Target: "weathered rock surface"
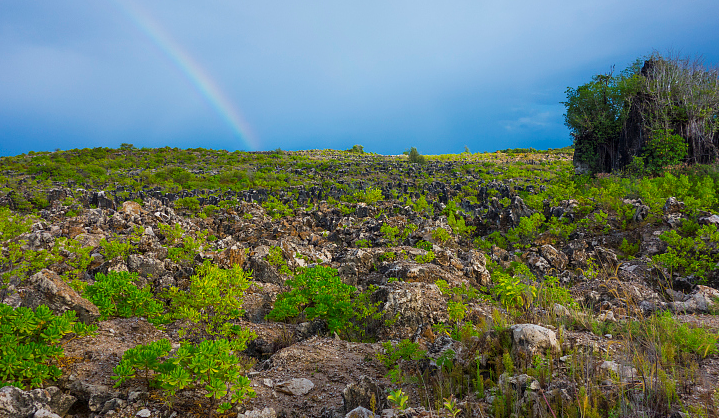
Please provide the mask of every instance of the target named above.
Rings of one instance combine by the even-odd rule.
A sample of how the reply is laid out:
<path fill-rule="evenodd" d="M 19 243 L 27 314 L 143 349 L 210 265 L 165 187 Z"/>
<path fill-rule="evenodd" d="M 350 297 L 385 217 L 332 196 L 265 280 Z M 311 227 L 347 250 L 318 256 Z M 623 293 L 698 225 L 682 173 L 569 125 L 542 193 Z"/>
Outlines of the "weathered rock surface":
<path fill-rule="evenodd" d="M 45 269 L 30 277 L 24 285 L 26 289 L 21 295 L 21 305 L 35 310 L 39 305 L 46 305 L 55 313 L 61 314 L 71 310 L 77 312 L 77 318 L 82 321 L 89 324 L 99 318 L 99 312 L 97 307 L 88 300 L 83 298 L 74 290 L 59 276 L 55 272 Z"/>
<path fill-rule="evenodd" d="M 295 396 L 301 396 L 306 394 L 315 387 L 314 383 L 308 379 L 304 378 L 295 378 L 293 379 L 275 384 L 275 389 L 280 392 Z"/>
<path fill-rule="evenodd" d="M 555 332 L 547 328 L 534 324 L 519 324 L 509 327 L 512 331 L 512 349 L 513 353 L 522 354 L 527 355 L 531 359 L 534 355 L 543 353 L 549 350 L 556 352 L 560 352 L 560 347 Z"/>
<path fill-rule="evenodd" d="M 76 401 L 74 397 L 63 393 L 59 388 L 52 386 L 45 389 L 36 389 L 29 391 L 24 391 L 13 386 L 7 386 L 0 389 L 0 416 L 7 418 L 25 418 L 34 416 L 41 417 L 50 417 L 54 414 L 61 416 L 65 415 L 70 408 Z"/>

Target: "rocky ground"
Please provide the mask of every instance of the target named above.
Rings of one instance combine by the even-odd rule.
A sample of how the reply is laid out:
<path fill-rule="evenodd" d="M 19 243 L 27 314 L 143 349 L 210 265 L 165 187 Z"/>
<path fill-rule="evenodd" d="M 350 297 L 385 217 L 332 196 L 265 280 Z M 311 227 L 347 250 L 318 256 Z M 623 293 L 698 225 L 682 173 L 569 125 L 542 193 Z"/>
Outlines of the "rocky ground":
<path fill-rule="evenodd" d="M 257 335 L 242 355 L 252 364 L 247 373 L 256 394 L 224 416 L 254 417 L 431 416 L 452 416 L 453 407 L 444 404 L 455 397 L 458 416 L 601 416 L 610 411 L 615 416 L 718 416 L 719 361 L 715 338 L 704 354 L 659 344 L 644 333 L 627 331 L 634 322 L 652 329 L 657 312 L 672 312 L 674 321 L 716 333 L 719 328 L 716 299 L 719 294 L 710 281 L 701 286 L 684 276 L 665 282 L 650 258 L 667 250 L 659 233 L 678 227 L 687 215 L 677 199 L 667 199 L 659 220 L 644 220 L 651 209 L 636 199 L 633 226 L 624 230 L 582 227 L 563 240 L 546 232 L 529 237 L 525 245 L 479 249 L 472 240 L 496 231 L 506 233 L 535 212 L 518 195 L 511 181 L 498 181 L 477 192 L 485 198 L 458 208 L 474 235 L 437 236 L 437 229 L 453 230 L 443 211 L 452 193 L 429 203 L 432 210 L 420 211 L 395 199 L 335 206 L 313 192 L 302 196 L 307 207 L 275 219 L 259 203 L 240 201 L 203 218 L 175 209 L 169 199 L 144 195 L 143 203 L 107 201 L 92 209 L 92 194 L 61 187 L 49 191 L 50 205 L 29 231 L 15 238 L 29 250 L 51 249 L 58 238 L 67 237 L 90 249 L 90 262 L 77 278 L 90 285 L 98 272 L 127 271 L 139 274 L 138 285 L 147 285 L 157 294 L 171 287 L 185 288 L 203 259 L 227 268 L 237 264 L 252 272 L 253 285 L 245 292 L 243 326 Z M 183 324 L 177 321 L 159 329 L 142 318 L 114 318 L 98 322 L 99 310 L 59 277 L 71 268 L 65 260 L 12 283 L 3 301 L 12 306 L 50 306 L 56 313 L 74 309 L 81 320 L 100 324 L 96 336 L 65 340 L 63 358 L 58 362 L 64 376 L 40 389 L 24 391 L 10 386 L 0 389 L 0 415 L 12 417 L 161 417 L 208 416 L 203 390 L 183 392 L 170 403 L 160 390 L 147 390 L 139 379 L 114 388 L 113 370 L 127 349 L 166 337 L 178 345 Z M 290 290 L 284 280 L 311 264 L 336 268 L 343 282 L 367 293 L 380 315 L 361 324 L 364 334 L 329 333 L 326 322 L 298 317 L 281 323 L 265 319 L 280 293 Z M 167 252 L 178 245 L 162 234 L 160 225 L 179 225 L 186 236 L 204 232 L 215 239 L 205 241 L 191 261 L 173 262 Z M 514 268 L 519 263 L 529 268 L 522 281 L 536 290 L 525 289 L 510 304 L 500 302 L 495 271 Z M 381 343 L 408 340 L 427 353 L 420 359 L 405 358 L 388 367 L 377 356 L 388 351 Z M 578 203 L 569 196 L 556 206 L 547 204 L 542 212 L 547 219 L 578 216 Z M 101 240 L 135 241 L 134 250 L 125 258 L 105 259 Z M 570 298 L 541 299 L 544 280 L 551 275 Z M 387 400 L 391 390 L 399 389 L 408 395 L 408 408 L 401 410 Z M 632 259 L 618 249 L 625 238 L 641 244 Z M 692 214 L 699 223 L 714 224 L 716 215 Z M 393 237 L 381 231 L 386 224 L 408 233 Z M 67 195 L 85 203 L 80 209 L 62 204 Z M 671 352 L 676 359 L 672 369 L 661 358 Z M 454 189 L 436 184 L 430 196 Z M 282 249 L 280 263 L 270 255 L 274 248 Z M 459 304 L 466 309 L 461 316 L 451 310 Z M 617 224 L 614 213 L 606 224 Z"/>

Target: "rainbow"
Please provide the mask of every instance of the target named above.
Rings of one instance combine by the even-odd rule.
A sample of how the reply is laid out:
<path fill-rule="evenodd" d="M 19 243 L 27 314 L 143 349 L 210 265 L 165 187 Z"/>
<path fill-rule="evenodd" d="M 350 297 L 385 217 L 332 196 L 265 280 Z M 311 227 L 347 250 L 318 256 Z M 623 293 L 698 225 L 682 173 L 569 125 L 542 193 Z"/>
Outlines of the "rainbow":
<path fill-rule="evenodd" d="M 185 74 L 188 80 L 215 110 L 218 114 L 230 127 L 235 135 L 251 150 L 259 150 L 259 141 L 252 131 L 249 125 L 226 95 L 220 89 L 210 75 L 179 45 L 175 42 L 156 20 L 146 11 L 131 0 L 111 0 L 132 22 L 142 32 L 155 44 L 160 51 L 166 55 L 181 72 Z"/>

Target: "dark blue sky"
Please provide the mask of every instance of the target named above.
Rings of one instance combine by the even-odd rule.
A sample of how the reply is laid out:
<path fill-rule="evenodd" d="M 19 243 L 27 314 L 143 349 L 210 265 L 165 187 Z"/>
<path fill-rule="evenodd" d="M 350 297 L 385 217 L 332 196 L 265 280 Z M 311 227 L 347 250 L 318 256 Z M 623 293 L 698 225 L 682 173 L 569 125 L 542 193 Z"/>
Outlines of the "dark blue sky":
<path fill-rule="evenodd" d="M 211 1 L 44 0 L 0 3 L 0 155 L 15 155 L 23 152 L 103 146 L 116 147 L 125 141 L 139 147 L 199 147 L 249 150 L 330 148 L 345 149 L 360 143 L 369 151 L 393 155 L 415 145 L 424 154 L 462 152 L 466 144 L 473 152 L 519 147 L 549 148 L 570 145 L 569 132 L 563 124 L 564 89 L 586 83 L 593 74 L 606 72 L 614 63 L 618 71 L 653 50 L 703 56 L 707 65 L 719 63 L 719 4 L 716 0 L 678 1 L 585 0 L 579 1 L 365 1 L 352 3 L 332 1 Z"/>

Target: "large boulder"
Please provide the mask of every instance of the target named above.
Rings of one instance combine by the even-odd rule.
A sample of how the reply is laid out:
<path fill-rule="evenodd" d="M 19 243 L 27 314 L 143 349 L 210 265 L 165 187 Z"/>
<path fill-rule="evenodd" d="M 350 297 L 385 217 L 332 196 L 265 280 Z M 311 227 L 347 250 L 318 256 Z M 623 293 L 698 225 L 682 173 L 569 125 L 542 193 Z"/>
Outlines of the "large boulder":
<path fill-rule="evenodd" d="M 164 262 L 154 258 L 140 255 L 138 254 L 132 254 L 128 256 L 128 261 L 127 266 L 129 271 L 138 273 L 141 276 L 147 278 L 160 278 L 168 273 L 164 266 Z"/>
<path fill-rule="evenodd" d="M 512 333 L 512 353 L 516 355 L 524 355 L 526 359 L 532 359 L 535 354 L 544 354 L 548 349 L 556 353 L 561 351 L 555 332 L 547 328 L 533 324 L 518 324 L 511 327 Z"/>
<path fill-rule="evenodd" d="M 563 271 L 566 267 L 569 261 L 567 256 L 563 253 L 554 248 L 552 245 L 546 244 L 541 247 L 540 250 L 541 255 L 554 267 L 559 271 Z"/>
<path fill-rule="evenodd" d="M 38 411 L 46 411 L 45 416 L 52 416 L 46 413 L 53 413 L 63 417 L 76 401 L 76 397 L 62 393 L 59 388 L 53 386 L 43 389 L 36 389 L 29 391 L 24 391 L 13 386 L 7 386 L 0 389 L 0 416 L 6 418 L 25 418 L 35 416 Z"/>
<path fill-rule="evenodd" d="M 706 313 L 713 309 L 718 305 L 717 301 L 719 300 L 719 290 L 709 287 L 701 285 L 697 285 L 696 290 L 683 301 L 672 302 L 671 305 L 674 310 L 678 312 L 697 313 Z"/>
<path fill-rule="evenodd" d="M 89 323 L 93 322 L 99 318 L 99 312 L 97 307 L 89 301 L 81 296 L 74 290 L 59 276 L 54 272 L 48 269 L 44 269 L 28 278 L 25 284 L 25 291 L 20 294 L 21 301 L 20 306 L 24 306 L 32 309 L 35 309 L 41 305 L 47 305 L 55 314 L 61 314 L 71 310 L 76 312 L 79 320 L 85 323 Z"/>
<path fill-rule="evenodd" d="M 448 321 L 447 306 L 438 287 L 434 284 L 420 283 L 395 282 L 379 289 L 372 296 L 373 300 L 380 300 L 384 302 L 379 308 L 384 312 L 384 319 L 394 321 L 391 327 L 383 327 L 379 332 L 386 333 L 383 337 L 394 339 L 412 338 L 419 334 L 426 328 L 434 324 Z"/>

